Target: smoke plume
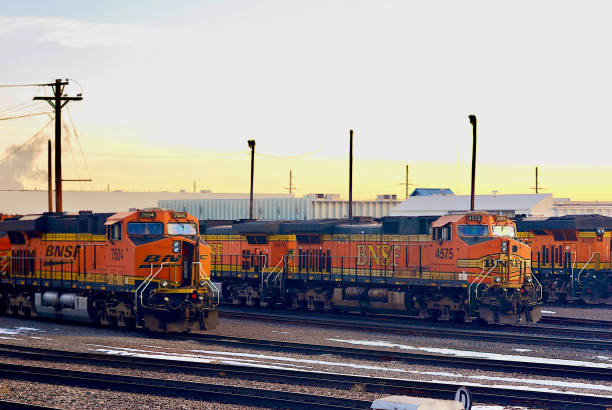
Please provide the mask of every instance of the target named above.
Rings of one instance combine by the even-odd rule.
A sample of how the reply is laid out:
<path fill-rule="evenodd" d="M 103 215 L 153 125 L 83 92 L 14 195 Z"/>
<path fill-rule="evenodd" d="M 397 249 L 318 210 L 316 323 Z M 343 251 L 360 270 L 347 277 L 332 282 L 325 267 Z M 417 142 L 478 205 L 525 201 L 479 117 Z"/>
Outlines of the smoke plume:
<path fill-rule="evenodd" d="M 48 132 L 44 131 L 38 135 L 26 145 L 20 148 L 21 144 L 12 145 L 5 149 L 4 154 L 0 156 L 0 159 L 5 158 L 0 164 L 0 189 L 5 190 L 15 190 L 24 189 L 24 183 L 38 183 L 46 181 L 47 171 L 39 168 L 37 161 L 41 153 L 46 152 Z"/>

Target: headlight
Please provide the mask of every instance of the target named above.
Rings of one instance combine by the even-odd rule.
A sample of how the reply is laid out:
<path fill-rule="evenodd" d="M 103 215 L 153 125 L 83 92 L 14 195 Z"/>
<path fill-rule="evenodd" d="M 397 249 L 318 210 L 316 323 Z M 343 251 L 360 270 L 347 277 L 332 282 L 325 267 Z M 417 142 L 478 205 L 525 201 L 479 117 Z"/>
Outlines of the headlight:
<path fill-rule="evenodd" d="M 169 284 L 168 281 L 164 280 L 160 283 L 160 285 L 163 289 L 164 288 L 168 287 Z"/>
<path fill-rule="evenodd" d="M 500 277 L 495 277 L 494 279 L 494 283 L 500 283 L 501 281 Z"/>
<path fill-rule="evenodd" d="M 174 253 L 179 253 L 180 251 L 180 241 L 173 241 L 172 245 L 172 249 Z"/>
<path fill-rule="evenodd" d="M 501 244 L 501 251 L 502 253 L 506 253 L 508 250 L 508 241 L 502 241 Z"/>

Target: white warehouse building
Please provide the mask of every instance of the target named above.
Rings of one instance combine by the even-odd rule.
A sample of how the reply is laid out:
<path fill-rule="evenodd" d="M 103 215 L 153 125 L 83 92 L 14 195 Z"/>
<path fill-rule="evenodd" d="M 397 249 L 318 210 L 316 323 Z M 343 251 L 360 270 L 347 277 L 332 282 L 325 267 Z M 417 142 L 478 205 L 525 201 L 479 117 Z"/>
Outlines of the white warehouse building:
<path fill-rule="evenodd" d="M 253 218 L 263 220 L 299 220 L 337 218 L 348 218 L 349 201 L 341 200 L 337 194 L 312 194 L 301 198 L 254 198 L 253 205 Z M 157 205 L 162 208 L 188 212 L 199 219 L 226 220 L 245 219 L 249 217 L 249 198 L 233 199 L 222 198 L 210 199 L 188 199 L 160 200 Z M 381 195 L 378 200 L 370 201 L 353 201 L 353 216 L 364 216 L 378 218 L 390 215 L 390 210 L 400 202 L 393 196 Z"/>

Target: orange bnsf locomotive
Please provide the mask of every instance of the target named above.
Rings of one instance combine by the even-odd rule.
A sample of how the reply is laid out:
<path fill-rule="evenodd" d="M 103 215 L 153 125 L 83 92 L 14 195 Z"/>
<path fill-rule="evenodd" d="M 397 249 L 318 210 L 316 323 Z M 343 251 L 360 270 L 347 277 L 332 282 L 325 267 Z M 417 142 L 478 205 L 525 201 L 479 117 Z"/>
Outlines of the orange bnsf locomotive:
<path fill-rule="evenodd" d="M 380 224 L 364 218 L 350 220 L 317 220 L 294 222 L 254 221 L 235 222 L 230 225 L 212 221 L 200 221 L 203 237 L 212 249 L 211 275 L 214 281 L 221 283 L 223 299 L 230 303 L 262 306 L 277 305 L 306 309 L 396 313 L 442 320 L 464 320 L 481 319 L 489 323 L 537 322 L 541 317 L 541 286 L 534 282 L 531 272 L 529 246 L 516 239 L 515 224 L 505 217 L 479 213 L 435 217 L 385 217 Z"/>
<path fill-rule="evenodd" d="M 197 220 L 184 212 L 156 210 L 121 212 L 115 214 L 83 212 L 75 213 L 49 213 L 11 218 L 0 222 L 0 231 L 5 232 L 3 253 L 0 249 L 0 310 L 12 314 L 82 321 L 125 327 L 141 327 L 160 332 L 188 331 L 193 328 L 210 329 L 217 327 L 218 316 L 217 307 L 219 293 L 209 279 L 210 265 L 210 248 L 199 238 Z"/>
<path fill-rule="evenodd" d="M 610 249 L 612 226 L 612 218 L 599 215 L 567 215 L 562 217 L 538 218 L 528 218 L 517 221 L 518 235 L 530 245 L 532 250 L 532 270 L 544 287 L 544 299 L 548 301 L 566 301 L 581 300 L 590 304 L 612 304 L 612 271 Z"/>

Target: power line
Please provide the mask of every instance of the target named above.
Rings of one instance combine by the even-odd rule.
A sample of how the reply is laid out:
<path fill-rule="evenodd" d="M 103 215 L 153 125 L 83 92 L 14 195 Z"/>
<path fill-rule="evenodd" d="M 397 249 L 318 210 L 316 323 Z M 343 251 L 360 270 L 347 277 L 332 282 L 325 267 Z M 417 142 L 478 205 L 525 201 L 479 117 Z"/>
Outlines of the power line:
<path fill-rule="evenodd" d="M 307 153 L 294 155 L 292 156 L 275 156 L 266 154 L 258 153 L 256 155 L 264 158 L 271 159 L 296 159 L 301 158 L 322 152 L 325 149 L 317 149 L 319 150 L 312 151 Z"/>
<path fill-rule="evenodd" d="M 166 155 L 147 155 L 125 154 L 101 153 L 97 153 L 87 152 L 86 155 L 105 157 L 137 158 L 150 159 L 177 159 L 200 158 L 207 157 L 224 156 L 242 154 L 247 151 L 237 151 L 235 152 L 221 153 L 211 154 L 189 155 L 170 156 Z"/>
<path fill-rule="evenodd" d="M 50 118 L 52 119 L 48 122 L 37 132 L 29 139 L 23 144 L 18 147 L 17 148 L 0 159 L 0 162 L 3 162 L 10 157 L 18 152 L 31 142 L 49 126 L 54 120 L 54 118 Z"/>
<path fill-rule="evenodd" d="M 0 84 L 0 88 L 19 87 L 36 87 L 53 85 L 54 84 L 49 84 L 33 83 L 29 84 L 25 83 L 27 84 Z"/>
<path fill-rule="evenodd" d="M 36 116 L 45 114 L 51 116 L 51 112 L 49 111 L 45 111 L 47 112 L 42 112 L 30 114 L 21 115 L 17 116 L 7 117 L 0 118 L 0 121 L 4 120 L 8 120 L 22 118 Z"/>
<path fill-rule="evenodd" d="M 12 111 L 17 110 L 17 108 L 30 104 L 31 105 L 38 105 L 38 104 L 30 100 L 23 102 L 14 106 L 13 106 L 3 109 L 0 110 L 0 114 L 4 114 L 4 113 Z"/>
<path fill-rule="evenodd" d="M 35 112 L 45 111 L 45 106 L 35 102 L 31 102 L 31 103 L 27 105 L 23 105 L 22 107 L 4 110 L 3 112 L 0 112 L 0 115 L 5 116 L 14 116 L 28 114 Z"/>
<path fill-rule="evenodd" d="M 91 178 L 92 180 L 90 170 L 81 146 L 80 140 L 78 137 L 77 131 L 72 118 L 71 113 L 68 107 L 67 106 L 67 110 L 70 121 L 72 126 L 76 141 L 77 141 L 81 155 L 85 164 L 86 169 L 90 180 Z"/>

